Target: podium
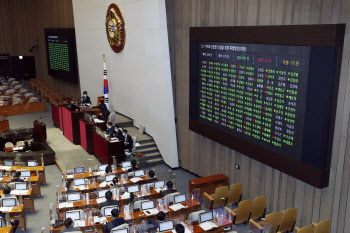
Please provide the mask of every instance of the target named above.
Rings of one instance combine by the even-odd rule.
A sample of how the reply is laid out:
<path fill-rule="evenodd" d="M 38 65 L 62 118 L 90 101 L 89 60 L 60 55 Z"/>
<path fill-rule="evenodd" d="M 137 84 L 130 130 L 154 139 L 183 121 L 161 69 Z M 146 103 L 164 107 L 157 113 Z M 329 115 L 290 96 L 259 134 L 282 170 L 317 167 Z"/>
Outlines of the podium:
<path fill-rule="evenodd" d="M 37 142 L 46 142 L 47 137 L 46 130 L 46 125 L 42 122 L 34 121 L 33 136 L 33 140 Z"/>
<path fill-rule="evenodd" d="M 118 164 L 124 161 L 125 161 L 124 143 L 122 142 L 109 142 L 104 138 L 99 135 L 94 130 L 93 134 L 93 138 L 94 154 L 99 158 L 100 162 L 101 160 L 106 163 L 112 164 L 113 162 L 112 156 L 115 156 Z"/>

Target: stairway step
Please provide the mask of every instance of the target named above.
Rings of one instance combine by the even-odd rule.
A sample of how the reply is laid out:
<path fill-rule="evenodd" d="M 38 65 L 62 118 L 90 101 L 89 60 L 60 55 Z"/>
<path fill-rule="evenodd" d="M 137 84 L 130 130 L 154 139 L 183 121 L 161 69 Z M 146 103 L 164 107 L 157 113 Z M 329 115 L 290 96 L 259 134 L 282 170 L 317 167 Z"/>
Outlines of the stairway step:
<path fill-rule="evenodd" d="M 145 156 L 146 160 L 158 158 L 162 158 L 161 154 L 159 152 L 155 152 L 153 153 L 145 154 Z"/>
<path fill-rule="evenodd" d="M 157 164 L 161 164 L 165 162 L 164 161 L 162 158 L 156 158 L 158 159 L 147 160 L 146 165 L 147 166 L 153 166 Z"/>
<path fill-rule="evenodd" d="M 147 157 L 147 153 L 148 154 L 156 152 L 160 153 L 159 152 L 159 151 L 157 147 L 151 147 L 153 148 L 149 148 L 138 150 L 135 151 L 146 155 Z"/>
<path fill-rule="evenodd" d="M 136 147 L 136 150 L 139 150 L 149 148 L 156 147 L 155 143 L 141 143 L 143 144 L 140 143 L 141 146 Z"/>
<path fill-rule="evenodd" d="M 151 142 L 155 143 L 153 139 L 147 139 L 143 140 L 138 140 L 137 143 L 138 141 L 141 145 L 145 143 L 151 143 Z"/>

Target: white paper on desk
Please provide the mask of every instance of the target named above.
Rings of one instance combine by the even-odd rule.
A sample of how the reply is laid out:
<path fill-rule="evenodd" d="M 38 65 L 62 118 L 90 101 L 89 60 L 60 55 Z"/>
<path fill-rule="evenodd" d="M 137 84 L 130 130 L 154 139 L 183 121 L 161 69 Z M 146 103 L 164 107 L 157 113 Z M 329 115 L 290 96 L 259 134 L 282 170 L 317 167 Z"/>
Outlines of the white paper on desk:
<path fill-rule="evenodd" d="M 129 199 L 130 197 L 130 193 L 126 192 L 122 195 L 121 194 L 121 199 Z"/>
<path fill-rule="evenodd" d="M 4 180 L 2 179 L 4 178 L 0 178 L 0 181 Z"/>
<path fill-rule="evenodd" d="M 95 201 L 99 204 L 106 201 L 106 198 L 104 197 L 102 198 L 95 199 L 97 200 Z"/>
<path fill-rule="evenodd" d="M 190 233 L 192 232 L 188 230 L 186 226 L 185 228 L 185 233 Z M 176 233 L 176 230 L 174 229 L 171 231 L 174 233 Z"/>
<path fill-rule="evenodd" d="M 82 186 L 77 186 L 78 189 L 82 191 L 82 190 L 86 190 L 87 188 L 85 186 L 81 185 Z"/>
<path fill-rule="evenodd" d="M 138 177 L 133 177 L 135 178 L 131 178 L 130 181 L 133 181 L 131 182 L 135 183 L 142 180 L 142 179 Z"/>
<path fill-rule="evenodd" d="M 158 188 L 154 189 L 154 190 L 159 193 L 161 191 L 165 190 L 167 189 Z"/>
<path fill-rule="evenodd" d="M 73 202 L 62 202 L 64 203 L 59 203 L 59 209 L 64 208 L 68 208 L 73 207 Z"/>
<path fill-rule="evenodd" d="M 12 189 L 11 194 L 16 195 L 27 195 L 28 194 L 28 190 L 13 190 Z"/>
<path fill-rule="evenodd" d="M 124 171 L 126 171 L 130 169 L 132 167 L 126 167 L 121 169 Z"/>
<path fill-rule="evenodd" d="M 74 175 L 67 175 L 67 177 L 66 175 L 67 179 L 71 179 L 74 178 Z"/>
<path fill-rule="evenodd" d="M 107 182 L 105 181 L 104 181 L 98 186 L 102 187 L 106 187 L 107 186 Z"/>
<path fill-rule="evenodd" d="M 85 220 L 75 220 L 74 223 L 75 226 L 84 227 L 85 225 Z"/>
<path fill-rule="evenodd" d="M 11 212 L 13 208 L 14 207 L 0 207 L 0 211 L 3 212 Z"/>
<path fill-rule="evenodd" d="M 94 216 L 94 223 L 98 223 L 96 222 L 103 223 L 103 222 L 108 220 L 107 219 L 106 217 L 102 217 Z"/>
<path fill-rule="evenodd" d="M 213 223 L 209 221 L 207 222 L 202 223 L 199 225 L 203 230 L 207 231 L 213 228 L 217 227 L 218 226 Z"/>
<path fill-rule="evenodd" d="M 175 204 L 168 207 L 175 211 L 177 211 L 186 207 L 181 204 L 180 203 L 176 204 Z"/>
<path fill-rule="evenodd" d="M 105 121 L 102 120 L 97 119 L 99 118 L 94 118 L 94 122 L 97 123 L 101 123 Z"/>
<path fill-rule="evenodd" d="M 2 166 L 1 170 L 2 169 L 3 170 L 7 170 L 7 171 L 11 170 L 12 167 L 10 166 Z"/>
<path fill-rule="evenodd" d="M 155 208 L 151 209 L 149 209 L 143 212 L 148 216 L 151 215 L 155 215 L 159 213 L 159 210 Z M 149 213 L 147 213 L 148 210 Z"/>

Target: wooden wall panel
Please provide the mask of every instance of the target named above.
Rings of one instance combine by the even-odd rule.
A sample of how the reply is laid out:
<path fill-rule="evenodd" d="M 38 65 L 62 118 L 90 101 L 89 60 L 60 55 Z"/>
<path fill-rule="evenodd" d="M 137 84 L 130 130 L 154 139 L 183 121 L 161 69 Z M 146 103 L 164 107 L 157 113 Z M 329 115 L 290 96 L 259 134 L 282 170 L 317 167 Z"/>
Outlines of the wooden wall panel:
<path fill-rule="evenodd" d="M 46 59 L 46 54 L 44 32 L 44 28 L 74 28 L 74 24 L 72 0 L 28 0 L 24 1 L 18 0 L 0 0 L 0 21 L 1 25 L 0 30 L 0 53 L 7 53 L 14 56 L 22 55 L 25 56 L 31 56 L 35 55 L 36 71 L 38 78 L 46 79 L 50 84 L 58 89 L 62 93 L 73 98 L 73 100 L 80 100 L 80 87 L 79 83 L 73 84 L 59 79 L 55 79 L 48 75 Z M 30 53 L 29 50 L 36 41 L 39 45 L 39 52 L 35 54 Z"/>
<path fill-rule="evenodd" d="M 347 28 L 344 47 L 335 127 L 329 187 L 320 190 L 313 187 L 239 153 L 188 130 L 189 76 L 189 26 L 217 26 L 307 24 L 345 23 L 350 27 L 350 0 L 166 0 L 167 5 L 173 6 L 172 16 L 174 17 L 173 30 L 169 30 L 169 35 L 174 43 L 175 49 L 170 58 L 175 64 L 175 80 L 177 129 L 179 153 L 182 167 L 201 176 L 223 173 L 229 176 L 230 183 L 242 182 L 244 188 L 243 199 L 254 198 L 259 195 L 266 195 L 268 199 L 268 212 L 279 211 L 292 207 L 298 208 L 297 226 L 302 226 L 327 219 L 331 220 L 331 233 L 349 232 L 350 210 L 350 158 L 350 129 L 349 125 L 350 101 L 350 32 Z M 239 170 L 235 168 L 235 164 L 241 165 Z"/>

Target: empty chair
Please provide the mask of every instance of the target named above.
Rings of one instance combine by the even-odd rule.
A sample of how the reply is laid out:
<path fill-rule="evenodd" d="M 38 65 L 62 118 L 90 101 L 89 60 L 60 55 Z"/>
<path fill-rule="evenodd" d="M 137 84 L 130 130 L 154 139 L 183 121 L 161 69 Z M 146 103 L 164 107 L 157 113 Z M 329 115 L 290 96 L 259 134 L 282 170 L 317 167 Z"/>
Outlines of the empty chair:
<path fill-rule="evenodd" d="M 233 217 L 233 224 L 239 224 L 243 223 L 245 224 L 249 221 L 251 214 L 253 206 L 252 202 L 249 198 L 248 200 L 241 201 L 238 205 L 238 208 L 231 210 L 226 207 L 225 207 L 228 212 L 232 212 L 231 213 Z"/>
<path fill-rule="evenodd" d="M 330 222 L 329 220 L 325 220 L 325 221 L 320 222 L 316 224 L 313 224 L 315 229 L 314 228 L 314 233 L 329 233 L 330 226 Z"/>
<path fill-rule="evenodd" d="M 262 196 L 255 198 L 253 202 L 253 208 L 251 216 L 251 219 L 260 219 L 265 216 L 266 206 L 266 196 Z"/>
<path fill-rule="evenodd" d="M 116 227 L 111 230 L 111 233 L 116 230 L 127 229 L 129 229 L 129 227 L 128 223 L 125 223 Z"/>
<path fill-rule="evenodd" d="M 279 228 L 281 221 L 282 217 L 282 213 L 280 212 L 273 212 L 275 213 L 271 213 L 265 216 L 267 217 L 265 218 L 267 222 L 271 224 L 273 226 L 270 230 L 270 233 L 276 233 Z"/>
<path fill-rule="evenodd" d="M 314 233 L 314 226 L 310 225 L 312 226 L 306 226 L 299 229 L 300 228 L 295 228 L 295 231 L 293 232 L 298 233 Z"/>
<path fill-rule="evenodd" d="M 177 195 L 182 194 L 178 192 L 173 192 L 175 193 L 172 193 L 165 195 L 163 199 L 165 199 L 169 202 L 167 203 L 172 203 L 170 202 L 174 203 L 174 196 Z"/>
<path fill-rule="evenodd" d="M 227 200 L 228 194 L 228 187 L 226 186 L 222 186 L 215 189 L 215 194 L 211 195 L 210 195 L 205 192 L 204 191 L 203 198 L 204 204 L 206 208 L 211 210 L 225 205 Z"/>
<path fill-rule="evenodd" d="M 207 212 L 204 210 L 198 210 L 200 211 L 196 211 L 189 214 L 188 218 L 188 222 L 189 224 L 196 221 L 199 221 L 199 215 L 202 213 Z"/>
<path fill-rule="evenodd" d="M 5 148 L 12 148 L 14 146 L 12 142 L 9 142 L 5 143 Z"/>
<path fill-rule="evenodd" d="M 103 217 L 105 216 L 105 210 L 104 212 L 105 208 L 116 207 L 114 208 L 119 210 L 119 206 L 117 205 L 113 205 L 111 206 L 105 206 L 101 208 L 101 212 L 100 212 Z"/>
<path fill-rule="evenodd" d="M 241 200 L 243 188 L 243 184 L 241 183 L 235 183 L 237 184 L 232 184 L 230 187 L 229 194 L 228 192 L 228 197 L 226 205 L 229 205 L 238 204 Z"/>
<path fill-rule="evenodd" d="M 109 114 L 111 115 L 108 116 L 108 122 L 112 122 L 113 126 L 115 124 L 116 118 L 116 114 L 117 113 L 113 112 Z"/>
<path fill-rule="evenodd" d="M 18 141 L 16 144 L 17 147 L 21 147 L 25 145 L 25 142 L 23 141 Z"/>
<path fill-rule="evenodd" d="M 135 136 L 131 136 L 133 141 L 133 144 L 132 151 L 135 151 L 136 149 L 136 145 L 135 147 L 136 143 L 136 137 Z"/>
<path fill-rule="evenodd" d="M 296 208 L 293 208 L 289 209 L 282 211 L 282 218 L 279 230 L 279 232 L 284 232 L 289 231 L 287 232 L 292 232 L 294 228 L 297 216 L 297 210 Z"/>

